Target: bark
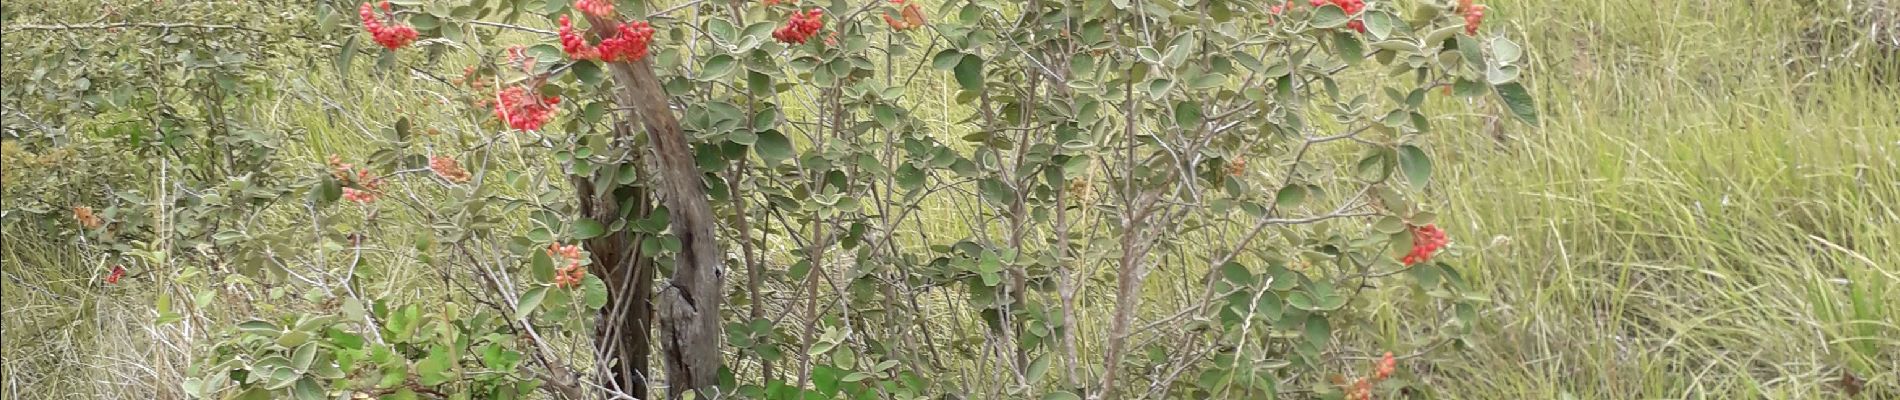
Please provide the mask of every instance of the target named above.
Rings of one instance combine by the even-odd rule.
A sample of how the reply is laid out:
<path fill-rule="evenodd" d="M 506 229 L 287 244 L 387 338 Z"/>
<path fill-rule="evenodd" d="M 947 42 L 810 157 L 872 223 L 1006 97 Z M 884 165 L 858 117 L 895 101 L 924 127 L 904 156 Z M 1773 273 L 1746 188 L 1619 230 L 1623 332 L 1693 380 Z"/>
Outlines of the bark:
<path fill-rule="evenodd" d="M 623 230 L 584 241 L 593 261 L 591 272 L 603 278 L 608 290 L 608 305 L 599 310 L 595 334 L 596 355 L 600 360 L 600 371 L 604 386 L 646 399 L 648 383 L 648 362 L 651 350 L 651 295 L 654 270 L 650 255 L 641 254 L 637 245 L 644 237 Z M 620 217 L 622 207 L 634 207 L 630 218 L 643 219 L 653 210 L 649 192 L 634 185 L 603 189 L 584 177 L 573 177 L 582 214 L 597 221 L 611 221 Z M 629 137 L 627 129 L 615 129 L 617 137 Z"/>
<path fill-rule="evenodd" d="M 617 87 L 616 100 L 620 106 L 629 110 L 644 129 L 650 144 L 658 181 L 653 190 L 667 207 L 671 218 L 671 230 L 681 243 L 681 250 L 675 257 L 675 270 L 668 283 L 659 289 L 657 308 L 663 364 L 667 374 L 668 398 L 677 398 L 686 391 L 708 388 L 716 384 L 721 361 L 719 317 L 723 301 L 723 256 L 714 233 L 715 221 L 704 187 L 704 179 L 693 158 L 689 142 L 670 106 L 670 101 L 648 60 L 635 62 L 615 62 L 607 65 Z M 594 32 L 608 36 L 613 22 L 590 16 Z"/>

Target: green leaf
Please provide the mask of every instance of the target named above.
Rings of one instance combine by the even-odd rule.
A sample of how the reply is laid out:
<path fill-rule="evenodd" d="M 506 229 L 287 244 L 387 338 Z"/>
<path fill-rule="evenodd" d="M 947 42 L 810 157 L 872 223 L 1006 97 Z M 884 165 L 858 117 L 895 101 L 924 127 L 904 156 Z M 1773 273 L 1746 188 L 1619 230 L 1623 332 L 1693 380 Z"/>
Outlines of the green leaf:
<path fill-rule="evenodd" d="M 1453 83 L 1453 95 L 1460 97 L 1472 97 L 1484 94 L 1487 86 L 1480 82 L 1459 78 Z"/>
<path fill-rule="evenodd" d="M 775 165 L 796 156 L 792 143 L 786 136 L 775 130 L 766 130 L 758 133 L 758 138 L 753 148 L 768 165 Z"/>
<path fill-rule="evenodd" d="M 1428 155 L 1418 147 L 1408 144 L 1399 147 L 1399 164 L 1409 183 L 1412 187 L 1420 189 L 1424 188 L 1431 178 L 1432 170 L 1432 163 Z"/>
<path fill-rule="evenodd" d="M 547 295 L 548 287 L 537 287 L 530 290 L 520 297 L 513 319 L 524 320 L 536 310 Z"/>
<path fill-rule="evenodd" d="M 426 386 L 435 386 L 451 380 L 449 373 L 455 362 L 450 356 L 451 351 L 441 347 L 437 347 L 429 352 L 428 356 L 423 360 L 417 363 L 416 367 L 419 383 Z"/>
<path fill-rule="evenodd" d="M 1327 4 L 1315 10 L 1311 17 L 1310 22 L 1314 27 L 1325 29 L 1337 28 L 1346 25 L 1349 19 L 1344 10 L 1335 5 Z"/>
<path fill-rule="evenodd" d="M 1494 86 L 1502 100 L 1507 104 L 1514 116 L 1527 123 L 1533 125 L 1538 125 L 1538 115 L 1533 99 L 1520 83 L 1514 82 L 1501 85 Z"/>
<path fill-rule="evenodd" d="M 1321 314 L 1310 314 L 1305 324 L 1304 335 L 1306 339 L 1316 347 L 1323 347 L 1330 341 L 1332 330 L 1330 326 L 1330 322 Z"/>
<path fill-rule="evenodd" d="M 932 63 L 933 68 L 940 70 L 950 70 L 961 64 L 964 55 L 960 52 L 954 49 L 948 49 L 940 52 L 933 56 Z"/>
<path fill-rule="evenodd" d="M 523 54 L 537 59 L 544 63 L 549 62 L 555 62 L 566 58 L 563 51 L 555 46 L 543 43 L 534 45 L 523 50 Z"/>
<path fill-rule="evenodd" d="M 592 61 L 584 60 L 580 60 L 574 62 L 570 70 L 580 82 L 586 85 L 591 86 L 599 84 L 603 79 L 603 72 L 599 65 Z"/>
<path fill-rule="evenodd" d="M 531 259 L 531 272 L 534 279 L 538 282 L 551 282 L 555 274 L 555 268 L 551 256 L 548 255 L 546 251 L 534 250 Z"/>
<path fill-rule="evenodd" d="M 323 400 L 325 396 L 321 387 L 315 380 L 309 377 L 304 377 L 296 381 L 293 391 L 294 397 L 298 400 Z"/>
<path fill-rule="evenodd" d="M 309 369 L 317 353 L 317 347 L 315 343 L 307 343 L 296 348 L 293 352 L 291 360 L 291 368 L 300 371 L 305 371 Z"/>
<path fill-rule="evenodd" d="M 1016 195 L 1001 179 L 994 178 L 990 178 L 979 181 L 979 188 L 985 199 L 997 205 L 1008 205 L 1014 202 Z"/>
<path fill-rule="evenodd" d="M 1221 267 L 1221 271 L 1225 279 L 1231 283 L 1240 286 L 1250 286 L 1255 283 L 1254 275 L 1245 266 L 1235 262 L 1228 262 Z"/>
<path fill-rule="evenodd" d="M 1041 381 L 1042 377 L 1046 374 L 1050 366 L 1052 352 L 1045 352 L 1031 363 L 1026 373 L 1025 377 L 1029 383 L 1034 384 Z"/>
<path fill-rule="evenodd" d="M 739 33 L 739 29 L 726 19 L 713 18 L 706 21 L 706 30 L 716 38 L 723 41 L 732 41 L 736 39 Z"/>
<path fill-rule="evenodd" d="M 1175 122 L 1181 127 L 1185 129 L 1196 129 L 1204 120 L 1203 111 L 1197 102 L 1190 100 L 1188 101 L 1182 101 L 1175 104 L 1174 112 Z"/>
<path fill-rule="evenodd" d="M 1363 18 L 1367 33 L 1377 40 L 1387 39 L 1396 27 L 1406 26 L 1405 23 L 1396 16 L 1383 11 L 1373 11 L 1365 14 Z"/>
<path fill-rule="evenodd" d="M 1057 391 L 1046 394 L 1042 396 L 1042 400 L 1082 400 L 1081 397 L 1068 391 Z"/>
<path fill-rule="evenodd" d="M 1191 33 L 1184 32 L 1176 37 L 1171 41 L 1166 54 L 1162 58 L 1163 64 L 1171 68 L 1179 67 L 1188 57 L 1194 51 L 1194 42 Z"/>
<path fill-rule="evenodd" d="M 526 237 L 532 242 L 537 244 L 544 243 L 549 243 L 553 241 L 553 233 L 547 228 L 535 228 L 528 233 Z"/>
<path fill-rule="evenodd" d="M 281 331 L 273 324 L 265 321 L 257 320 L 253 320 L 242 323 L 238 325 L 239 332 L 274 337 L 278 335 Z"/>
<path fill-rule="evenodd" d="M 965 55 L 962 59 L 955 67 L 954 71 L 956 79 L 959 84 L 964 90 L 977 91 L 982 89 L 984 83 L 983 70 L 983 59 L 974 55 Z"/>
<path fill-rule="evenodd" d="M 1304 201 L 1307 193 L 1305 186 L 1294 184 L 1281 188 L 1276 194 L 1275 198 L 1276 206 L 1280 208 L 1291 208 L 1296 207 Z"/>
<path fill-rule="evenodd" d="M 605 283 L 595 275 L 591 274 L 586 274 L 583 283 L 584 297 L 584 301 L 587 307 L 591 309 L 598 309 L 606 305 L 608 301 L 608 289 Z"/>
<path fill-rule="evenodd" d="M 592 219 L 584 218 L 578 218 L 574 223 L 572 227 L 572 234 L 574 238 L 583 240 L 598 237 L 606 233 L 606 227 L 599 222 Z"/>
<path fill-rule="evenodd" d="M 1499 36 L 1490 40 L 1489 44 L 1493 55 L 1501 65 L 1512 65 L 1522 56 L 1522 50 L 1519 45 L 1505 37 Z"/>
<path fill-rule="evenodd" d="M 718 54 L 707 59 L 698 79 L 704 81 L 721 80 L 737 70 L 738 61 L 733 57 L 726 54 Z"/>
<path fill-rule="evenodd" d="M 336 69 L 338 74 L 342 76 L 349 76 L 351 71 L 353 60 L 357 52 L 357 39 L 358 35 L 351 35 L 343 43 L 336 58 L 333 60 L 333 64 Z M 342 79 L 341 81 L 346 82 L 351 81 L 348 79 Z"/>

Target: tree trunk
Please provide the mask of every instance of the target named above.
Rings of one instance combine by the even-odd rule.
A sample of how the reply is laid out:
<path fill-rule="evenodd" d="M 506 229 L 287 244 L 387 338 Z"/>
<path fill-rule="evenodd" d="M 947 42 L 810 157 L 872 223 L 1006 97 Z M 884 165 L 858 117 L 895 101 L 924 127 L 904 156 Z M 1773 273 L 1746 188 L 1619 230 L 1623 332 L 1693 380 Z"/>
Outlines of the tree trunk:
<path fill-rule="evenodd" d="M 649 62 L 620 62 L 607 64 L 618 87 L 616 102 L 633 112 L 646 130 L 656 160 L 658 183 L 653 189 L 670 211 L 672 231 L 682 244 L 670 282 L 659 289 L 657 306 L 663 362 L 667 373 L 668 398 L 676 398 L 686 390 L 698 390 L 716 385 L 721 359 L 719 318 L 723 300 L 723 256 L 714 233 L 715 221 L 704 187 L 704 178 L 695 161 L 687 138 L 669 106 L 670 102 Z M 614 22 L 590 16 L 593 32 L 608 33 Z"/>
<path fill-rule="evenodd" d="M 600 375 L 604 386 L 644 399 L 647 395 L 648 381 L 648 364 L 651 348 L 651 297 L 654 269 L 650 255 L 640 253 L 637 245 L 645 238 L 623 230 L 584 241 L 593 261 L 592 273 L 602 277 L 608 289 L 608 304 L 600 310 L 596 324 L 595 343 Z M 638 186 L 619 186 L 604 190 L 585 177 L 573 177 L 582 214 L 597 221 L 611 221 L 621 217 L 621 207 L 634 207 L 628 218 L 644 220 L 653 209 L 648 191 Z M 615 129 L 617 137 L 630 137 L 628 129 Z"/>

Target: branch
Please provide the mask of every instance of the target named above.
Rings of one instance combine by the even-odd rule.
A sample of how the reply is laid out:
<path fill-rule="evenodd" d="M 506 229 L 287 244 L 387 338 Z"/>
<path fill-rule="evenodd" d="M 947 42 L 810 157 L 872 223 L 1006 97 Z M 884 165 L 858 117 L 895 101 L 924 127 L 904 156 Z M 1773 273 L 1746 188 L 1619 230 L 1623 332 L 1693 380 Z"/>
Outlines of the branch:
<path fill-rule="evenodd" d="M 221 30 L 232 30 L 256 33 L 267 33 L 258 29 L 234 25 L 224 25 L 170 22 L 142 23 L 127 22 L 117 23 L 99 23 L 77 24 L 58 23 L 52 24 L 22 24 L 10 26 L 0 33 L 12 33 L 22 31 L 57 31 L 80 30 L 103 30 L 129 28 L 164 29 L 195 29 L 212 31 Z"/>

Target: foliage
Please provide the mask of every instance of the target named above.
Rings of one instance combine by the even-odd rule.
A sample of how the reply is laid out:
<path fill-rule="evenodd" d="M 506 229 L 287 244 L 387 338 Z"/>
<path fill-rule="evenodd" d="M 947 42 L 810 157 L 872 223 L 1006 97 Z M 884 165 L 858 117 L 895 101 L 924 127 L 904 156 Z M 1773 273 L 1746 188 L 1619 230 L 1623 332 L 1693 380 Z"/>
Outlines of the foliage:
<path fill-rule="evenodd" d="M 964 392 L 1026 397 L 1264 397 L 1297 390 L 1345 396 L 1325 375 L 1353 375 L 1351 357 L 1395 351 L 1418 357 L 1470 334 L 1482 297 L 1455 267 L 1431 256 L 1443 241 L 1428 200 L 1434 179 L 1427 100 L 1435 93 L 1495 98 L 1526 123 L 1539 121 L 1521 77 L 1523 48 L 1503 36 L 1468 34 L 1471 6 L 1436 0 L 1266 5 L 1226 1 L 945 2 L 707 3 L 590 5 L 583 44 L 566 25 L 583 20 L 566 1 L 322 3 L 260 28 L 235 13 L 175 16 L 194 25 L 101 25 L 137 32 L 102 50 L 47 51 L 6 77 L 9 118 L 103 116 L 41 125 L 77 127 L 178 175 L 178 186 L 112 193 L 134 207 L 107 209 L 103 241 L 199 307 L 228 286 L 270 284 L 274 300 L 295 287 L 307 301 L 232 328 L 214 341 L 186 393 L 329 399 L 337 394 L 508 397 L 541 388 L 562 395 L 638 390 L 578 383 L 617 367 L 612 356 L 609 331 L 611 310 L 644 306 L 653 293 L 614 286 L 623 261 L 603 258 L 602 243 L 628 243 L 628 257 L 665 270 L 689 248 L 655 188 L 664 187 L 654 136 L 617 98 L 630 86 L 609 61 L 653 69 L 671 100 L 718 218 L 724 265 L 745 267 L 725 302 L 726 380 L 700 394 L 769 398 L 922 397 Z M 337 157 L 328 168 L 282 162 L 276 152 L 294 133 L 247 127 L 227 112 L 230 103 L 276 89 L 256 59 L 319 56 L 355 86 L 409 79 L 452 83 L 440 104 L 406 104 L 392 116 L 334 110 L 331 119 L 370 133 L 367 156 Z M 409 264 L 437 271 L 454 302 L 396 306 L 366 290 L 368 240 L 385 235 L 411 239 Z M 1414 292 L 1406 302 L 1443 311 L 1440 320 L 1407 322 L 1383 349 L 1345 348 L 1336 338 L 1375 333 L 1366 289 Z M 17 136 L 26 147 L 53 148 L 66 133 L 42 128 Z M 407 114 L 457 113 L 463 124 L 421 127 Z M 1398 374 L 1380 384 L 1382 392 L 1431 390 Z M 454 82 L 434 78 L 455 57 L 473 61 Z M 1145 283 L 1159 272 L 1188 285 L 1168 294 Z M 1084 311 L 1112 315 L 1106 328 L 1075 324 Z M 937 319 L 937 308 L 968 309 L 975 322 Z M 923 87 L 952 88 L 952 98 L 919 98 Z M 184 319 L 161 297 L 161 324 Z M 354 60 L 376 57 L 369 82 Z M 593 208 L 604 197 L 621 206 L 604 215 Z M 416 290 L 415 281 L 374 284 Z M 538 28 L 563 20 L 561 34 Z M 587 255 L 556 250 L 585 244 Z"/>

